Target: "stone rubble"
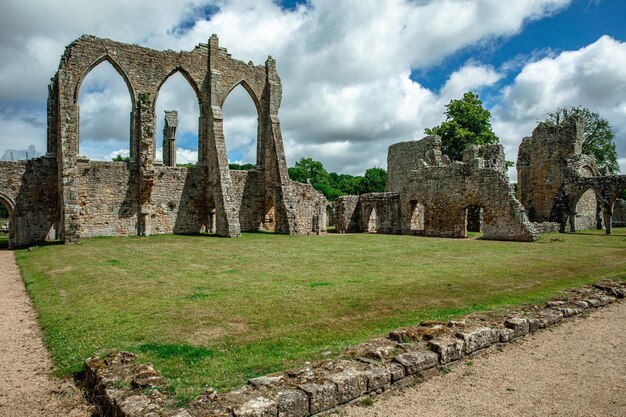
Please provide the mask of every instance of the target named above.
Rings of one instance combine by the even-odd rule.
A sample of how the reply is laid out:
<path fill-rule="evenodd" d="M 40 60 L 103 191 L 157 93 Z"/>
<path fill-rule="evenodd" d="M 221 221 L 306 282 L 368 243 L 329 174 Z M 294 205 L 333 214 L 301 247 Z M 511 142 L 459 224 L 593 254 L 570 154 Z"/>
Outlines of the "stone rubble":
<path fill-rule="evenodd" d="M 208 390 L 182 409 L 176 408 L 174 399 L 168 390 L 167 381 L 149 364 L 134 364 L 134 355 L 123 352 L 110 354 L 103 358 L 96 357 L 85 360 L 85 383 L 93 401 L 105 416 L 144 417 L 160 416 L 195 417 L 304 417 L 328 414 L 343 405 L 422 381 L 461 361 L 558 323 L 563 320 L 617 301 L 626 289 L 626 281 L 604 281 L 593 286 L 584 286 L 548 303 L 543 307 L 529 306 L 490 315 L 471 314 L 461 321 L 452 321 L 448 323 L 430 322 L 392 332 L 389 338 L 377 338 L 348 349 L 338 358 L 318 362 L 307 367 L 251 379 L 247 385 L 226 393 L 217 393 L 213 390 Z M 394 340 L 391 335 L 402 335 L 406 331 L 414 336 L 410 342 Z M 416 331 L 420 327 L 445 329 L 434 333 Z"/>

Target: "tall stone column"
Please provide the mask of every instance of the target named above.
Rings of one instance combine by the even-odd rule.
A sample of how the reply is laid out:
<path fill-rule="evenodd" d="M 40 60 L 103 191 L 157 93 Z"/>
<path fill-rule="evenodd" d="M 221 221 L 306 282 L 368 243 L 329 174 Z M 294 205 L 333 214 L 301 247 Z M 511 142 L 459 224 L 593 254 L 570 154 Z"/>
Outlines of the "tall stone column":
<path fill-rule="evenodd" d="M 165 122 L 163 132 L 163 162 L 165 166 L 176 167 L 176 131 L 178 124 L 178 113 L 174 110 L 169 111 L 165 111 Z"/>
<path fill-rule="evenodd" d="M 138 161 L 139 176 L 138 205 L 138 234 L 147 236 L 151 234 L 151 229 L 150 218 L 152 213 L 151 196 L 155 178 L 154 159 L 155 150 L 154 145 L 155 120 L 154 109 L 150 93 L 145 92 L 138 94 L 136 117 L 136 133 L 139 146 Z"/>
<path fill-rule="evenodd" d="M 281 82 L 276 69 L 276 62 L 270 55 L 265 63 L 266 71 L 266 88 L 264 92 L 262 113 L 262 125 L 260 129 L 263 151 L 263 164 L 265 176 L 266 198 L 272 197 L 275 203 L 276 219 L 276 233 L 298 234 L 294 209 L 296 205 L 293 199 L 293 193 L 290 185 L 278 114 L 282 98 L 282 91 Z"/>
<path fill-rule="evenodd" d="M 216 216 L 215 223 L 216 235 L 228 237 L 240 237 L 239 211 L 234 201 L 235 193 L 231 180 L 223 132 L 223 116 L 219 99 L 222 87 L 221 82 L 221 74 L 217 67 L 217 61 L 220 53 L 218 37 L 213 34 L 209 40 L 208 104 L 205 104 L 202 113 L 207 115 L 206 131 L 206 146 L 202 148 L 206 155 L 201 159 L 206 162 L 208 167 L 207 204 L 212 199 L 215 205 Z"/>

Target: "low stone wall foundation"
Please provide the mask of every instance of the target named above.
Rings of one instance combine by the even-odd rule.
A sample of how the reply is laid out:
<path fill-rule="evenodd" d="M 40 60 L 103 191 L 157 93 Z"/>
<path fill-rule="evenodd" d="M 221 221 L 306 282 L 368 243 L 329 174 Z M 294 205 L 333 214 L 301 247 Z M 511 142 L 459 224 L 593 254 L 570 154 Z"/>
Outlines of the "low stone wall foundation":
<path fill-rule="evenodd" d="M 225 393 L 217 393 L 210 388 L 184 408 L 175 408 L 175 399 L 168 392 L 166 380 L 149 364 L 134 364 L 134 355 L 122 352 L 110 354 L 103 358 L 90 358 L 85 361 L 86 386 L 91 398 L 105 416 L 142 417 L 163 416 L 194 417 L 302 417 L 326 415 L 347 404 L 427 379 L 454 365 L 519 338 L 616 301 L 626 294 L 626 281 L 607 281 L 573 290 L 543 306 L 526 306 L 500 314 L 498 319 L 474 314 L 459 320 L 447 322 L 425 321 L 419 325 L 395 330 L 386 337 L 378 338 L 347 349 L 339 358 L 319 362 L 314 365 L 252 379 L 242 388 Z"/>

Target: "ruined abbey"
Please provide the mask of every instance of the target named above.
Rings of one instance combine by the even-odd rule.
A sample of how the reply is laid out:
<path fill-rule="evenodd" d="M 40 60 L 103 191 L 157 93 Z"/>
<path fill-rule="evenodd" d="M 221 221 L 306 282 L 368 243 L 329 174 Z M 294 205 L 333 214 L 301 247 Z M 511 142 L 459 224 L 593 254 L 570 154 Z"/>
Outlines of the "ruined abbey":
<path fill-rule="evenodd" d="M 199 44 L 192 52 L 159 51 L 86 35 L 68 45 L 49 87 L 47 155 L 27 161 L 0 162 L 0 202 L 8 208 L 10 219 L 9 246 L 23 246 L 57 238 L 66 243 L 78 243 L 82 237 L 212 232 L 220 236 L 235 237 L 246 231 L 268 231 L 291 234 L 317 234 L 325 232 L 330 213 L 338 231 L 415 234 L 445 237 L 465 237 L 468 230 L 482 231 L 485 239 L 531 241 L 544 231 L 566 231 L 603 226 L 609 234 L 613 225 L 625 221 L 626 206 L 617 198 L 626 186 L 626 176 L 608 176 L 597 167 L 594 158 L 581 154 L 582 126 L 577 120 L 557 127 L 540 124 L 529 138 L 523 140 L 518 157 L 519 201 L 515 196 L 506 172 L 503 148 L 499 145 L 473 146 L 466 150 L 462 161 L 451 161 L 442 153 L 440 138 L 434 137 L 391 145 L 388 155 L 388 182 L 386 192 L 338 198 L 332 211 L 326 199 L 310 185 L 289 180 L 278 115 L 282 92 L 275 61 L 271 57 L 261 66 L 233 59 L 213 35 L 207 44 Z M 93 162 L 80 155 L 78 93 L 84 77 L 101 62 L 108 61 L 126 82 L 132 101 L 129 162 Z M 155 102 L 162 84 L 173 74 L 182 73 L 195 91 L 199 104 L 198 163 L 191 167 L 176 167 L 176 111 L 166 111 L 163 144 L 163 161 L 156 161 L 156 125 Z M 255 167 L 249 171 L 229 170 L 224 138 L 222 106 L 229 93 L 241 84 L 253 99 L 258 115 L 257 158 Z"/>

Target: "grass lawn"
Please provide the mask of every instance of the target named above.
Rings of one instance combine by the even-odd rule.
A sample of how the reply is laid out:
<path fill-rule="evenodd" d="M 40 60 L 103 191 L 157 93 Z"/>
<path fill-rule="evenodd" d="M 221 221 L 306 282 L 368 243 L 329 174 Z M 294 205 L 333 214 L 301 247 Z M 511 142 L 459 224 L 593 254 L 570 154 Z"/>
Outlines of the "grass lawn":
<path fill-rule="evenodd" d="M 181 401 L 190 399 L 209 385 L 223 390 L 245 383 L 247 378 L 291 367 L 322 356 L 325 351 L 338 352 L 345 347 L 426 318 L 444 319 L 474 311 L 545 299 L 564 289 L 607 277 L 626 279 L 626 228 L 621 228 L 609 237 L 600 232 L 545 235 L 536 243 L 498 242 L 469 239 L 444 239 L 409 236 L 365 234 L 314 236 L 290 236 L 261 233 L 244 235 L 236 240 L 203 235 L 84 239 L 80 245 L 50 245 L 15 252 L 28 290 L 34 302 L 59 374 L 66 375 L 81 369 L 83 359 L 100 350 L 127 350 L 137 353 L 141 361 L 150 361 L 168 377 Z"/>

